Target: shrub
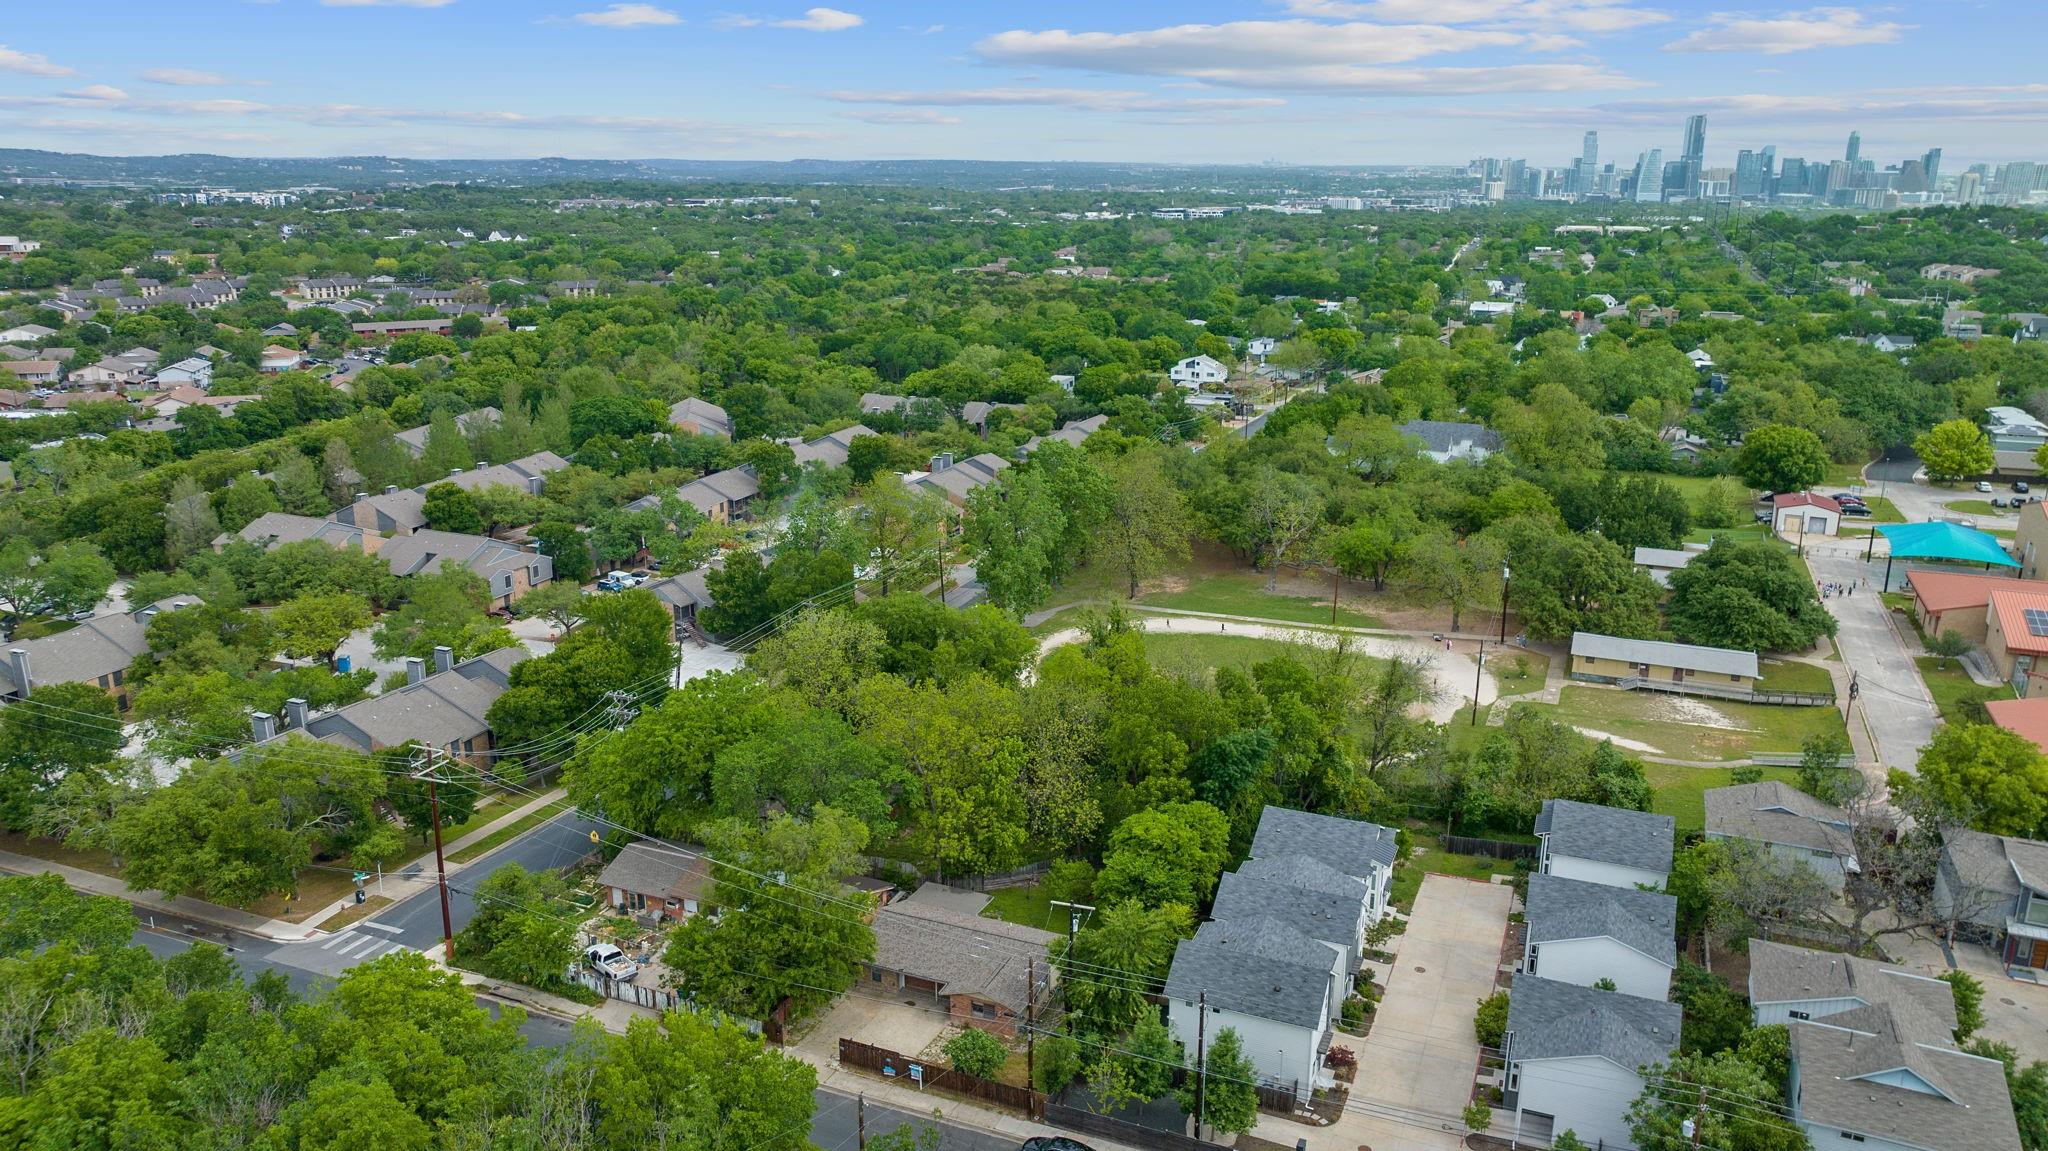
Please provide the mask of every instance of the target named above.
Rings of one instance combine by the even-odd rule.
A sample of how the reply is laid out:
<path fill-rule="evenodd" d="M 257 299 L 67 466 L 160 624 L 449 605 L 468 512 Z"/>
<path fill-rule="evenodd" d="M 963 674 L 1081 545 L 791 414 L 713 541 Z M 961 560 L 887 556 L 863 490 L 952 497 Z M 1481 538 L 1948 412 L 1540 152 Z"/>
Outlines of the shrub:
<path fill-rule="evenodd" d="M 1083 1062 L 1080 1046 L 1076 1041 L 1062 1035 L 1049 1035 L 1041 1038 L 1036 1045 L 1035 1086 L 1040 1092 L 1050 1096 L 1057 1096 L 1069 1084 L 1081 1074 Z"/>
<path fill-rule="evenodd" d="M 1491 1106 L 1485 1102 L 1475 1100 L 1463 1110 L 1463 1119 L 1468 1129 L 1474 1132 L 1484 1132 L 1491 1126 L 1493 1115 Z"/>
<path fill-rule="evenodd" d="M 1326 1061 L 1329 1066 L 1337 1068 L 1357 1066 L 1357 1055 L 1352 1049 L 1342 1046 L 1332 1046 L 1326 1056 Z"/>
<path fill-rule="evenodd" d="M 1506 1027 L 1509 1008 L 1509 994 L 1505 991 L 1497 991 L 1486 999 L 1480 1000 L 1474 1023 L 1477 1040 L 1482 1047 L 1498 1048 L 1503 1040 Z"/>
<path fill-rule="evenodd" d="M 1961 970 L 1950 970 L 1937 976 L 1952 986 L 1957 1024 L 1954 1035 L 1957 1044 L 1966 1043 L 1974 1032 L 1980 1029 L 1986 1022 L 1982 1007 L 1985 992 L 1982 984 L 1973 976 Z"/>
<path fill-rule="evenodd" d="M 976 1028 L 968 1028 L 945 1044 L 944 1050 L 953 1068 L 966 1074 L 986 1079 L 994 1078 L 1008 1058 L 1008 1050 L 998 1039 Z"/>

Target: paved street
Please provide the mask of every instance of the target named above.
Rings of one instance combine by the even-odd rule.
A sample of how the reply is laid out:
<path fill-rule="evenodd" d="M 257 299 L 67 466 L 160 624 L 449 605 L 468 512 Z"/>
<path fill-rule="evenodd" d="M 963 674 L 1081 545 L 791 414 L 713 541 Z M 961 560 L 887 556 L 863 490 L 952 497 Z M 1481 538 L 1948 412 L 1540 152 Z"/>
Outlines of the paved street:
<path fill-rule="evenodd" d="M 1912 660 L 1917 651 L 1890 621 L 1876 586 L 1883 575 L 1883 556 L 1866 565 L 1861 551 L 1843 543 L 1808 546 L 1806 560 L 1816 580 L 1845 583 L 1870 578 L 1870 587 L 1860 587 L 1854 596 L 1831 597 L 1823 603 L 1840 625 L 1836 640 L 1845 665 L 1858 673 L 1861 694 L 1851 720 L 1864 725 L 1871 734 L 1882 765 L 1913 771 L 1920 751 L 1931 738 L 1940 716 Z"/>

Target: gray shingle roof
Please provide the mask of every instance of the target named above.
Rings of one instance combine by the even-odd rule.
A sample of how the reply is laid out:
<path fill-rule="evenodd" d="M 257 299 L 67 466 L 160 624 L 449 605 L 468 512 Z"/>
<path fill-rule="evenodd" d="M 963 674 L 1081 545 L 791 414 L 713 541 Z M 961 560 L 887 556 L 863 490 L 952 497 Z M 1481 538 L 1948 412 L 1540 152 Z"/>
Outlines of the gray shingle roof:
<path fill-rule="evenodd" d="M 701 434 L 721 435 L 731 439 L 732 422 L 726 410 L 720 406 L 699 398 L 691 397 L 678 402 L 670 407 L 669 421 L 680 428 L 686 425 L 693 425 L 699 429 Z"/>
<path fill-rule="evenodd" d="M 1309 937 L 1344 946 L 1349 952 L 1357 949 L 1365 915 L 1362 901 L 1355 896 L 1327 894 L 1281 881 L 1257 878 L 1234 872 L 1222 875 L 1212 909 L 1212 918 L 1224 921 L 1268 915 L 1281 919 Z"/>
<path fill-rule="evenodd" d="M 1629 1070 L 1668 1060 L 1679 1043 L 1682 1011 L 1678 1004 L 1590 988 L 1528 975 L 1518 975 L 1512 984 L 1507 1028 L 1510 1059 L 1518 1061 L 1595 1056 L 1605 1058 Z"/>
<path fill-rule="evenodd" d="M 1299 854 L 1311 856 L 1347 875 L 1364 876 L 1370 870 L 1363 865 L 1368 860 L 1391 870 L 1397 854 L 1395 830 L 1369 822 L 1311 813 L 1269 805 L 1263 809 L 1250 849 L 1251 858 L 1281 854 Z"/>
<path fill-rule="evenodd" d="M 1707 790 L 1705 794 L 1705 830 L 1710 833 L 1760 842 L 1827 851 L 1840 856 L 1854 855 L 1847 814 L 1781 781 L 1768 780 Z"/>
<path fill-rule="evenodd" d="M 490 730 L 485 718 L 490 706 L 507 689 L 510 667 L 528 657 L 524 648 L 503 648 L 457 663 L 450 671 L 432 674 L 414 683 L 309 719 L 303 732 L 293 728 L 264 743 L 274 743 L 300 734 L 366 751 L 396 746 L 415 740 L 426 746 L 443 747 L 488 735 Z"/>
<path fill-rule="evenodd" d="M 1885 1008 L 1868 1008 L 1815 1022 L 1794 1021 L 1790 1026 L 1791 1054 L 1799 1072 L 1798 1115 L 1807 1122 L 1926 1149 L 1967 1148 L 1971 1151 L 2016 1151 L 2021 1145 L 2003 1067 L 1998 1061 L 1963 1053 L 1950 1046 L 1944 1034 L 1937 1043 L 1911 1029 L 1895 1012 Z M 1880 1081 L 1908 1076 L 1928 1090 Z"/>
<path fill-rule="evenodd" d="M 935 901 L 920 901 L 913 895 L 878 910 L 873 921 L 878 967 L 936 981 L 944 995 L 970 995 L 1022 1013 L 1027 1005 L 1028 977 L 1035 959 L 1041 984 L 1048 978 L 1047 947 L 1056 937 L 1055 933 L 960 912 Z"/>
<path fill-rule="evenodd" d="M 569 462 L 554 452 L 545 450 L 507 463 L 476 468 L 432 482 L 447 482 L 469 491 L 477 491 L 496 485 L 508 486 L 524 491 L 530 490 L 532 481 L 569 466 Z"/>
<path fill-rule="evenodd" d="M 92 617 L 60 633 L 6 645 L 8 653 L 0 653 L 0 692 L 17 695 L 22 690 L 9 653 L 20 648 L 27 656 L 31 696 L 34 686 L 62 683 L 89 683 L 129 668 L 136 659 L 150 651 L 146 640 L 147 618 L 153 614 L 204 602 L 197 596 L 187 595 L 166 599 L 139 611 Z"/>
<path fill-rule="evenodd" d="M 456 416 L 456 424 L 464 434 L 475 434 L 502 420 L 502 413 L 498 408 L 487 406 Z M 414 456 L 420 456 L 424 451 L 431 424 L 427 424 L 395 433 L 395 438 Z"/>
<path fill-rule="evenodd" d="M 1177 947 L 1164 990 L 1169 997 L 1193 1003 L 1206 990 L 1210 1006 L 1301 1027 L 1320 1029 L 1327 1021 L 1326 995 L 1331 973 L 1327 964 L 1319 968 L 1202 941 L 1198 939 L 1182 941 Z"/>
<path fill-rule="evenodd" d="M 1756 653 L 1662 641 L 1630 639 L 1577 631 L 1573 637 L 1570 655 L 1685 669 L 1691 671 L 1755 678 L 1759 673 Z"/>
<path fill-rule="evenodd" d="M 1249 879 L 1268 880 L 1324 894 L 1340 896 L 1362 901 L 1366 898 L 1368 888 L 1363 879 L 1349 875 L 1307 855 L 1292 854 L 1260 857 L 1248 860 L 1237 869 L 1237 874 Z"/>
<path fill-rule="evenodd" d="M 1462 442 L 1468 442 L 1481 449 L 1491 452 L 1502 450 L 1503 441 L 1497 433 L 1481 424 L 1461 422 L 1412 420 L 1398 426 L 1398 430 L 1402 435 L 1422 440 L 1434 452 L 1449 452 Z"/>
<path fill-rule="evenodd" d="M 1661 874 L 1669 873 L 1676 825 L 1673 817 L 1560 799 L 1545 800 L 1535 823 L 1535 833 L 1549 837 L 1549 849 L 1556 854 L 1654 871 Z"/>
<path fill-rule="evenodd" d="M 1867 1005 L 1887 1007 L 1908 1031 L 1923 1041 L 1938 1037 L 1945 1043 L 1956 1025 L 1953 991 L 1947 983 L 1863 958 L 1753 939 L 1750 943 L 1749 993 L 1753 1004 L 1832 999 L 1853 999 Z"/>
<path fill-rule="evenodd" d="M 849 445 L 855 438 L 878 434 L 864 425 L 856 424 L 807 441 L 795 441 L 791 443 L 796 463 L 800 466 L 812 462 L 819 462 L 828 467 L 842 466 L 847 462 Z"/>
<path fill-rule="evenodd" d="M 709 885 L 711 865 L 701 853 L 687 853 L 659 845 L 643 842 L 629 845 L 605 867 L 599 878 L 599 884 L 645 895 L 658 895 L 665 899 L 701 899 Z"/>
<path fill-rule="evenodd" d="M 1662 893 L 1628 889 L 1535 872 L 1529 875 L 1525 914 L 1531 944 L 1608 936 L 1662 964 L 1675 967 L 1676 898 Z"/>

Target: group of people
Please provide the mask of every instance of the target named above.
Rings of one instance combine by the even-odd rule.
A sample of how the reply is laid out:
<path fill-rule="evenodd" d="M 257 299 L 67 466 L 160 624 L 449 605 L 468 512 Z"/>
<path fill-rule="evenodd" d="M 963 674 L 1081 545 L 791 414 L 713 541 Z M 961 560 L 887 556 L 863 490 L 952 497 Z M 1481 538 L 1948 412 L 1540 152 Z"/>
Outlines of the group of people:
<path fill-rule="evenodd" d="M 1823 600 L 1837 595 L 1844 596 L 1852 596 L 1857 587 L 1858 581 L 1852 580 L 1847 582 L 1837 581 L 1816 581 L 1817 590 Z M 1867 577 L 1863 577 L 1861 583 L 1866 587 L 1868 582 Z"/>

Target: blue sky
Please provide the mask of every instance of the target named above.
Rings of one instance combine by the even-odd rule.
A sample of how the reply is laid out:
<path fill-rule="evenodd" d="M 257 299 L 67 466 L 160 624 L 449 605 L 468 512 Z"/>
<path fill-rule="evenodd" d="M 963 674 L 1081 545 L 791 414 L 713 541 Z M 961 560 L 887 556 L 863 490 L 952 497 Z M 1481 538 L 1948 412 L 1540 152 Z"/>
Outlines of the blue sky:
<path fill-rule="evenodd" d="M 1736 148 L 1777 143 L 1780 156 L 1837 157 L 1852 127 L 1881 165 L 1941 145 L 1947 171 L 1976 160 L 2048 159 L 2048 82 L 2037 63 L 2043 0 L 1949 0 L 1797 8 L 1744 0 L 1269 0 L 1021 4 L 778 0 L 612 2 L 596 0 L 98 0 L 86 23 L 75 8 L 13 0 L 0 24 L 0 140 L 12 146 L 124 154 L 201 151 L 249 155 L 385 154 L 430 157 L 930 158 L 1322 163 L 1458 162 L 1486 154 L 1565 164 L 1586 128 L 1600 129 L 1603 161 L 1627 163 L 1645 146 L 1675 150 L 1687 113 L 1709 116 L 1709 165 L 1732 164 Z"/>

